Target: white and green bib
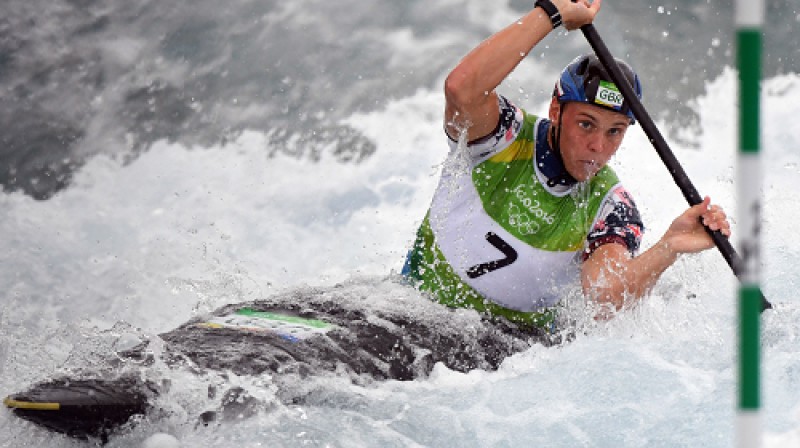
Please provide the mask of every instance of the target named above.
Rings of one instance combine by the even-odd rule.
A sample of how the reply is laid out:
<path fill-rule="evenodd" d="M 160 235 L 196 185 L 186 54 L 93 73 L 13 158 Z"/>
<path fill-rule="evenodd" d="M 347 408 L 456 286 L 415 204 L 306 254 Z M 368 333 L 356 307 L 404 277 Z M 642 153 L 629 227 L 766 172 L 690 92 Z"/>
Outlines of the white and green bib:
<path fill-rule="evenodd" d="M 564 286 L 577 281 L 582 252 L 587 248 L 587 237 L 592 231 L 605 230 L 608 215 L 613 213 L 621 198 L 629 198 L 611 168 L 605 167 L 588 182 L 574 185 L 548 185 L 546 177 L 536 162 L 537 134 L 541 140 L 550 124 L 515 107 L 505 115 L 512 114 L 492 137 L 467 147 L 472 171 L 445 169 L 428 213 L 418 232 L 414 248 L 409 258 L 409 277 L 417 280 L 420 288 L 434 293 L 438 300 L 451 306 L 466 306 L 520 320 L 537 319 L 526 314 L 539 312 L 556 304 Z M 454 152 L 459 150 L 453 141 Z"/>

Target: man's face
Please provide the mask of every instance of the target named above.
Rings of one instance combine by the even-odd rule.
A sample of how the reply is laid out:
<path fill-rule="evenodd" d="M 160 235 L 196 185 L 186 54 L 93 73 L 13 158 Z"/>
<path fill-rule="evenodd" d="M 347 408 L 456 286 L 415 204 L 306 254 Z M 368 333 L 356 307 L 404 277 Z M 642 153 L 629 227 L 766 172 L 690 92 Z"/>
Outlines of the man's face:
<path fill-rule="evenodd" d="M 586 181 L 596 174 L 611 158 L 616 152 L 630 123 L 628 117 L 621 113 L 584 103 L 572 102 L 561 105 L 554 99 L 551 103 L 549 115 L 554 126 L 558 126 L 560 108 L 563 108 L 560 142 L 561 153 L 567 172 L 579 181 Z"/>

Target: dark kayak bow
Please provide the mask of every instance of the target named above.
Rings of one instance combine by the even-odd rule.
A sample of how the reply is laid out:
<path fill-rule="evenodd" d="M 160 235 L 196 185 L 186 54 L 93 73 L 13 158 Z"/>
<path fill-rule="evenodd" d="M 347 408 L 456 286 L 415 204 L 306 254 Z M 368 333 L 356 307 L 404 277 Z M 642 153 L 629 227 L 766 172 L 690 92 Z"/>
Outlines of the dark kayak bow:
<path fill-rule="evenodd" d="M 285 403 L 302 403 L 308 391 L 303 388 L 311 379 L 332 376 L 349 378 L 354 384 L 368 384 L 377 380 L 411 380 L 427 376 L 438 362 L 456 371 L 494 370 L 510 355 L 526 350 L 536 343 L 551 345 L 558 342 L 558 337 L 543 330 L 522 329 L 504 320 L 490 320 L 476 314 L 446 308 L 420 297 L 408 300 L 401 309 L 390 311 L 367 310 L 368 296 L 356 300 L 336 288 L 329 290 L 295 292 L 270 299 L 225 306 L 201 318 L 193 319 L 160 336 L 163 349 L 153 350 L 148 340 L 131 349 L 113 354 L 108 365 L 89 366 L 69 377 L 45 381 L 6 398 L 3 403 L 18 416 L 53 431 L 79 438 L 98 438 L 103 441 L 120 428 L 136 422 L 135 416 L 158 415 L 153 408 L 155 399 L 168 399 L 173 371 L 180 369 L 202 376 L 209 374 L 268 377 L 276 390 L 276 398 Z M 225 420 L 225 414 L 240 415 L 250 413 L 232 407 L 247 407 L 254 412 L 269 407 L 234 387 L 223 386 L 219 390 L 199 392 L 208 396 L 208 409 L 198 411 L 198 423 L 207 424 L 213 420 Z M 406 306 L 418 311 L 410 315 Z M 425 309 L 424 319 L 416 314 Z"/>

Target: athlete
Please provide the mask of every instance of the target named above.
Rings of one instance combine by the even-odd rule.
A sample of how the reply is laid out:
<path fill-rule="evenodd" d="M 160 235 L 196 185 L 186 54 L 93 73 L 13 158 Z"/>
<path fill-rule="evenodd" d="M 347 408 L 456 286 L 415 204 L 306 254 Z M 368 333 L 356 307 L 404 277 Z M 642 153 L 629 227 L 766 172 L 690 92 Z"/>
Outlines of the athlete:
<path fill-rule="evenodd" d="M 601 7 L 601 1 L 539 0 L 528 14 L 475 47 L 451 72 L 445 82 L 445 128 L 455 160 L 465 160 L 470 169 L 445 168 L 431 206 L 419 229 L 403 271 L 417 286 L 448 306 L 469 308 L 535 327 L 552 327 L 555 307 L 567 286 L 580 283 L 584 295 L 598 306 L 597 318 L 607 318 L 620 309 L 634 304 L 652 288 L 660 276 L 683 253 L 694 253 L 714 247 L 703 226 L 730 236 L 730 226 L 723 210 L 708 199 L 678 215 L 658 242 L 639 255 L 639 249 L 644 227 L 634 201 L 607 163 L 618 149 L 628 128 L 636 122 L 628 104 L 595 56 L 581 56 L 566 67 L 557 81 L 546 118 L 528 113 L 495 90 L 527 54 L 554 29 L 563 24 L 569 31 L 592 22 Z M 641 99 L 641 80 L 627 64 L 617 61 L 630 84 Z"/>

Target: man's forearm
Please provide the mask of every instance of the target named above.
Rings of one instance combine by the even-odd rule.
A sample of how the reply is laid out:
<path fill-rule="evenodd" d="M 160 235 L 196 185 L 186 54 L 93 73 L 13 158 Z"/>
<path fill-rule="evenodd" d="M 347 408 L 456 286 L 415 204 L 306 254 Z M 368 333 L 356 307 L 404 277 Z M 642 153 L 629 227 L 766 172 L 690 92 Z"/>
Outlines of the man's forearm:
<path fill-rule="evenodd" d="M 612 305 L 616 311 L 626 305 L 626 299 L 637 300 L 646 294 L 656 283 L 665 270 L 677 260 L 678 254 L 670 248 L 668 242 L 663 239 L 637 257 L 632 258 L 628 255 L 627 250 L 623 245 L 609 244 L 600 247 L 595 252 L 584 264 L 582 268 L 582 281 L 584 293 L 598 303 Z"/>
<path fill-rule="evenodd" d="M 549 18 L 541 8 L 535 8 L 519 20 L 493 35 L 481 43 L 464 58 L 453 71 L 448 78 L 449 82 L 459 87 L 455 92 L 459 95 L 455 102 L 469 102 L 474 101 L 492 91 L 509 75 L 524 58 L 553 28 Z"/>

